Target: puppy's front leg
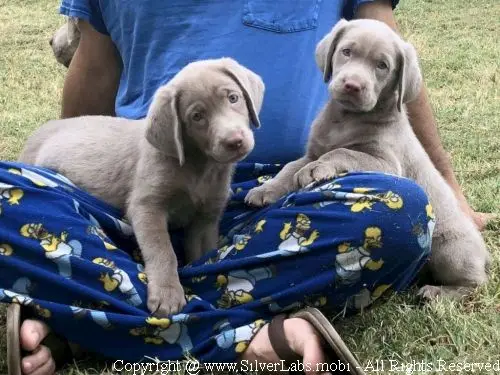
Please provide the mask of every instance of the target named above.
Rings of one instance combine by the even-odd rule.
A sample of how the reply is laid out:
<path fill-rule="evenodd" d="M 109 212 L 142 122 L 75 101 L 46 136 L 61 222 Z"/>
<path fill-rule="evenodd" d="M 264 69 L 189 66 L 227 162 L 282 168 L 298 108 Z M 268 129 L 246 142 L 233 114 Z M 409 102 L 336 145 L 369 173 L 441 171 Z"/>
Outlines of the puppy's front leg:
<path fill-rule="evenodd" d="M 356 171 L 376 171 L 397 174 L 401 174 L 401 168 L 400 164 L 395 157 L 389 154 L 382 154 L 378 152 L 374 155 L 367 153 L 344 148 L 339 148 L 323 154 L 318 160 L 313 161 L 305 166 L 295 174 L 294 181 L 296 188 L 301 188 L 306 186 L 313 182 L 317 182 L 327 180 L 336 177 L 340 173 Z"/>
<path fill-rule="evenodd" d="M 294 175 L 302 168 L 313 160 L 305 156 L 287 164 L 283 168 L 274 178 L 257 187 L 250 190 L 245 197 L 245 203 L 258 207 L 274 203 L 284 195 L 294 190 Z"/>
<path fill-rule="evenodd" d="M 186 303 L 184 292 L 178 274 L 178 262 L 172 246 L 167 226 L 167 216 L 163 205 L 150 202 L 144 204 L 144 200 L 133 199 L 128 209 L 128 216 L 130 220 L 145 263 L 145 269 L 148 279 L 148 308 L 154 315 L 162 317 L 179 312 Z"/>

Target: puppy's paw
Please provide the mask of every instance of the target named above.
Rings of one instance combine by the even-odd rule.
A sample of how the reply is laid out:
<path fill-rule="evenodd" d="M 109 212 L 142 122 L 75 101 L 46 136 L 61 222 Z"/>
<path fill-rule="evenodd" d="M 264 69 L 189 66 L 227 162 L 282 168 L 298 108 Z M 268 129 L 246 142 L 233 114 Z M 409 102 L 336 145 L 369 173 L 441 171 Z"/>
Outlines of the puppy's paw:
<path fill-rule="evenodd" d="M 431 285 L 426 285 L 422 287 L 421 287 L 417 293 L 417 296 L 426 302 L 429 302 L 436 299 L 440 296 L 442 291 L 440 287 Z"/>
<path fill-rule="evenodd" d="M 473 287 L 463 286 L 440 286 L 426 285 L 418 290 L 417 296 L 426 302 L 430 302 L 439 298 L 444 298 L 448 300 L 460 301 L 469 296 L 470 296 L 474 289 Z"/>
<path fill-rule="evenodd" d="M 264 184 L 254 188 L 250 190 L 247 194 L 245 198 L 245 203 L 252 206 L 260 207 L 268 205 L 274 203 L 281 198 L 280 194 L 268 184 Z"/>
<path fill-rule="evenodd" d="M 161 318 L 167 317 L 168 315 L 175 314 L 181 311 L 186 304 L 186 300 L 184 292 L 179 280 L 177 280 L 169 284 L 164 285 L 151 282 L 148 285 L 148 308 L 154 316 Z"/>
<path fill-rule="evenodd" d="M 318 182 L 327 180 L 335 177 L 336 173 L 336 169 L 331 163 L 327 163 L 317 160 L 308 164 L 302 168 L 295 174 L 294 178 L 295 188 L 303 188 L 314 182 Z"/>

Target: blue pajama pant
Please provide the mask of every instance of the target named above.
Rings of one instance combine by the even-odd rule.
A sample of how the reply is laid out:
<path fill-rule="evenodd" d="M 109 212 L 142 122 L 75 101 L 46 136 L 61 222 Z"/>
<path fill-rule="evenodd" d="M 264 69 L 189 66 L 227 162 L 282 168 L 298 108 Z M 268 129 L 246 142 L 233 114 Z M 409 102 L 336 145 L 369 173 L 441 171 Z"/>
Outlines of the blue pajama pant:
<path fill-rule="evenodd" d="M 161 319 L 152 317 L 147 308 L 147 279 L 131 227 L 119 211 L 74 186 L 67 178 L 49 170 L 11 162 L 0 162 L 0 302 L 18 303 L 29 308 L 55 331 L 86 349 L 110 358 L 137 361 L 148 357 L 174 361 L 190 354 L 202 361 L 220 362 L 237 360 L 257 331 L 277 313 L 311 305 L 330 313 L 342 311 L 353 313 L 369 305 L 385 292 L 402 290 L 408 287 L 429 257 L 434 218 L 427 196 L 419 186 L 407 179 L 380 173 L 350 173 L 289 195 L 272 205 L 259 209 L 245 206 L 244 198 L 248 190 L 274 176 L 280 169 L 281 165 L 240 163 L 232 183 L 232 196 L 220 225 L 220 244 L 196 262 L 185 264 L 182 257 L 182 231 L 171 231 L 172 240 L 179 259 L 179 273 L 188 303 L 180 313 Z"/>

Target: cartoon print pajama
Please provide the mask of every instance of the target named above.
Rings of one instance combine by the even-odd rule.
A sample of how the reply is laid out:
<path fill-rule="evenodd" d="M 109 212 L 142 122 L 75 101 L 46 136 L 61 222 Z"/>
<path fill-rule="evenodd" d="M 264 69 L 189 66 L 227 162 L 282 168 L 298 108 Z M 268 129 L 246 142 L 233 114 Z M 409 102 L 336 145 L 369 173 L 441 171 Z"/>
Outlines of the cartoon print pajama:
<path fill-rule="evenodd" d="M 161 319 L 151 316 L 147 308 L 147 278 L 131 228 L 120 212 L 78 188 L 64 176 L 45 169 L 11 162 L 1 162 L 0 167 L 0 302 L 22 304 L 56 331 L 86 349 L 114 359 L 138 361 L 148 357 L 163 360 L 178 360 L 189 354 L 203 361 L 219 362 L 233 361 L 245 350 L 252 338 L 275 314 L 309 305 L 320 307 L 325 312 L 345 311 L 353 313 L 370 304 L 388 290 L 400 291 L 408 287 L 429 256 L 434 217 L 427 197 L 421 188 L 410 180 L 380 173 L 349 173 L 289 195 L 272 205 L 261 209 L 247 207 L 243 201 L 249 189 L 264 182 L 278 173 L 281 165 L 242 163 L 238 166 L 232 184 L 232 197 L 220 225 L 220 244 L 196 262 L 184 264 L 182 257 L 182 234 L 180 230 L 170 232 L 179 261 L 179 272 L 188 303 L 180 313 Z"/>

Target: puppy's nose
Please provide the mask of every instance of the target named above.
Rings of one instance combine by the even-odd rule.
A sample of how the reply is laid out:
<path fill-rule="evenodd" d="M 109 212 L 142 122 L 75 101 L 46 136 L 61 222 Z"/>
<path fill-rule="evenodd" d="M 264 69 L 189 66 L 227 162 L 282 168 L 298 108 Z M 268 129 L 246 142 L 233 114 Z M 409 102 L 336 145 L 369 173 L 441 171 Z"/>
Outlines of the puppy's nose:
<path fill-rule="evenodd" d="M 241 134 L 237 134 L 231 136 L 223 141 L 223 143 L 224 147 L 231 151 L 236 151 L 242 147 L 243 143 L 243 138 Z"/>
<path fill-rule="evenodd" d="M 52 46 L 53 42 L 53 38 L 52 37 L 49 41 L 50 46 Z"/>
<path fill-rule="evenodd" d="M 347 80 L 344 84 L 344 90 L 346 93 L 353 94 L 358 94 L 361 90 L 361 85 L 358 83 L 352 80 Z"/>

